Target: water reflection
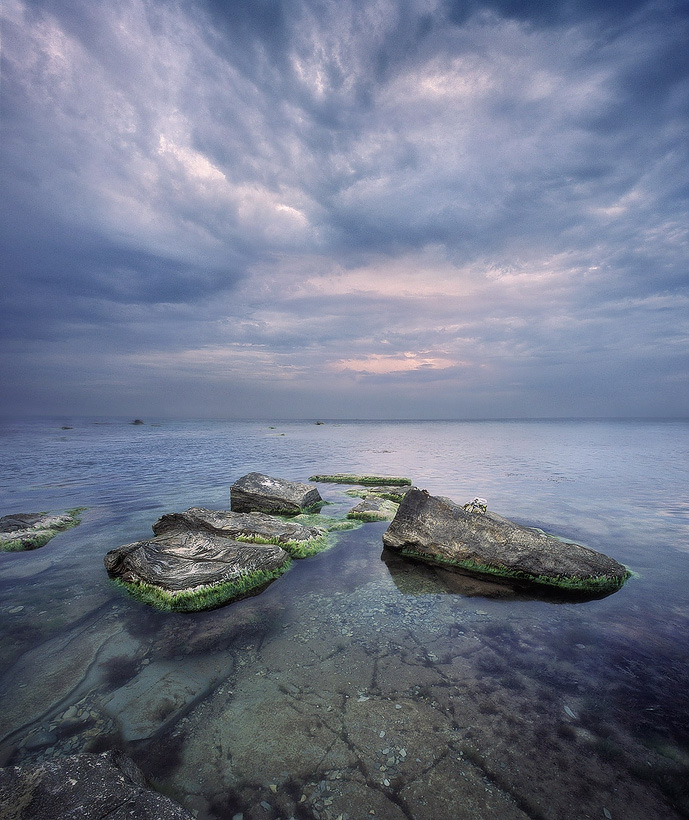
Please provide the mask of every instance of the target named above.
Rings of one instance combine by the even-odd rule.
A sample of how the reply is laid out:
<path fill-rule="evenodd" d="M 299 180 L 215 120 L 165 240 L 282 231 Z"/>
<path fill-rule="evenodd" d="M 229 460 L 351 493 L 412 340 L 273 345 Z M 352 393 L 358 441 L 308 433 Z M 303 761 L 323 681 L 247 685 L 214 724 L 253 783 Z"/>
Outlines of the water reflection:
<path fill-rule="evenodd" d="M 545 587 L 538 588 L 533 585 L 510 580 L 496 581 L 490 577 L 431 565 L 423 561 L 405 557 L 394 551 L 383 548 L 380 560 L 385 564 L 396 587 L 405 595 L 448 594 L 460 595 L 469 598 L 483 597 L 488 599 L 510 601 L 539 601 L 568 604 L 598 600 L 608 597 L 614 592 L 597 593 L 563 592 Z"/>

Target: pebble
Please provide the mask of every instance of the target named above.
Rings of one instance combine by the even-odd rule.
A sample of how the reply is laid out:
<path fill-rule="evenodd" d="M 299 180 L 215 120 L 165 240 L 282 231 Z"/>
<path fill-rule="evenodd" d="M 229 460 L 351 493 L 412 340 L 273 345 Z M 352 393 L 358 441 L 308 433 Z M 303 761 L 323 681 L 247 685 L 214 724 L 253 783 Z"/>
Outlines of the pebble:
<path fill-rule="evenodd" d="M 384 732 L 386 731 L 381 730 L 379 733 L 379 737 L 382 738 L 384 738 L 386 733 Z"/>

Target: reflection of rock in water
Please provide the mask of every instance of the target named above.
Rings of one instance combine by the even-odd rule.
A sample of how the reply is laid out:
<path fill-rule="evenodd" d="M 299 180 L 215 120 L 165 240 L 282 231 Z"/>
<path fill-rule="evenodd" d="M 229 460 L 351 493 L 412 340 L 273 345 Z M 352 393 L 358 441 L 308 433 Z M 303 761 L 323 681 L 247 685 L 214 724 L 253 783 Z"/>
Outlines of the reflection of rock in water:
<path fill-rule="evenodd" d="M 481 579 L 419 562 L 412 561 L 388 549 L 383 549 L 381 559 L 387 567 L 398 590 L 406 595 L 447 594 L 457 594 L 469 597 L 478 597 L 514 599 L 520 596 L 511 586 Z"/>
<path fill-rule="evenodd" d="M 406 595 L 453 594 L 469 597 L 480 597 L 507 600 L 540 600 L 551 603 L 571 603 L 595 600 L 607 597 L 611 592 L 595 594 L 585 593 L 574 594 L 570 592 L 563 593 L 553 588 L 536 588 L 529 584 L 506 580 L 496 581 L 490 576 L 481 577 L 474 573 L 465 574 L 457 569 L 447 570 L 440 566 L 436 566 L 402 556 L 388 549 L 383 549 L 381 559 L 388 569 L 393 580 L 399 591 Z"/>

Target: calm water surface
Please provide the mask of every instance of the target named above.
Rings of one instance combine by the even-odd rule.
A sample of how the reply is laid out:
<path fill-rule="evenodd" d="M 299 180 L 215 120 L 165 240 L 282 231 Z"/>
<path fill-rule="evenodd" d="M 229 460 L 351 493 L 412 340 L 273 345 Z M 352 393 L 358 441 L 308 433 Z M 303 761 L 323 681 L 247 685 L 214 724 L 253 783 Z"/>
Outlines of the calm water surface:
<path fill-rule="evenodd" d="M 5 765 L 115 747 L 130 753 L 153 784 L 204 818 L 382 818 L 400 820 L 475 818 L 689 818 L 689 481 L 689 425 L 685 422 L 233 422 L 165 422 L 133 426 L 121 420 L 46 419 L 0 423 L 0 514 L 87 508 L 81 525 L 32 553 L 0 553 L 0 762 Z M 102 560 L 106 550 L 148 536 L 159 515 L 194 505 L 228 509 L 230 483 L 251 470 L 300 481 L 317 472 L 375 472 L 410 476 L 416 485 L 463 503 L 480 494 L 496 512 L 601 550 L 628 565 L 636 575 L 614 596 L 581 603 L 535 598 L 503 586 L 407 562 L 381 549 L 385 524 L 368 524 L 342 535 L 333 549 L 299 563 L 260 595 L 211 612 L 188 615 L 160 614 L 120 593 L 108 580 Z M 330 513 L 343 514 L 356 502 L 335 485 L 320 485 Z"/>

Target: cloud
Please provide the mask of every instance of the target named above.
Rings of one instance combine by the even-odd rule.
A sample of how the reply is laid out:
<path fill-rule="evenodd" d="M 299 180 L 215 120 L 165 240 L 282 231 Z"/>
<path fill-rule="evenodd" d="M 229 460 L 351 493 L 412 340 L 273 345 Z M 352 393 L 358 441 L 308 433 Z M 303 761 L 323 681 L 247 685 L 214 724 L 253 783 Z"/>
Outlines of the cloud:
<path fill-rule="evenodd" d="M 2 159 L 3 373 L 18 386 L 2 405 L 8 411 L 45 407 L 120 408 L 142 414 L 126 401 L 161 408 L 156 391 L 166 394 L 165 412 L 193 412 L 189 389 L 216 415 L 232 388 L 261 400 L 262 413 L 300 414 L 322 396 L 321 413 L 457 415 L 532 413 L 686 413 L 688 395 L 682 356 L 687 353 L 687 197 L 689 78 L 686 7 L 670 0 L 546 3 L 432 0 L 180 2 L 129 0 L 105 7 L 79 0 L 7 0 L 3 7 Z"/>

